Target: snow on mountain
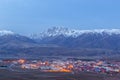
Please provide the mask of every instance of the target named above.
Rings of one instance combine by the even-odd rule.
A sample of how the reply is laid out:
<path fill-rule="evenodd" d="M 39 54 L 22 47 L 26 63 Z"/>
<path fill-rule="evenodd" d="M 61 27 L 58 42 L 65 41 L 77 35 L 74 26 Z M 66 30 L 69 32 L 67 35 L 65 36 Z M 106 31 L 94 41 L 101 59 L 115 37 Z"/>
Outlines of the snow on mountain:
<path fill-rule="evenodd" d="M 14 35 L 14 32 L 7 30 L 0 30 L 0 36 L 9 35 Z"/>
<path fill-rule="evenodd" d="M 89 33 L 93 34 L 97 33 L 95 34 L 104 34 L 104 33 L 109 35 L 116 34 L 120 34 L 120 29 L 101 29 L 87 30 L 79 30 L 71 29 L 60 27 L 54 27 L 50 29 L 49 29 L 46 31 L 39 34 L 34 34 L 30 36 L 33 38 L 38 38 L 51 37 L 58 36 L 62 35 L 66 37 L 71 37 L 69 36 L 73 37 L 77 37 L 83 34 L 91 34 Z"/>

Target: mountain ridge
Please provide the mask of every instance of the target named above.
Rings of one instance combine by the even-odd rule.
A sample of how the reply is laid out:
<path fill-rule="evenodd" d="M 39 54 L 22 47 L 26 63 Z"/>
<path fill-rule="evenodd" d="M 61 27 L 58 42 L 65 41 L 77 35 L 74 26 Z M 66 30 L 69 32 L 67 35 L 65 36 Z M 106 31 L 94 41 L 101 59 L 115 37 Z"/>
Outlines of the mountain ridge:
<path fill-rule="evenodd" d="M 34 36 L 33 38 L 31 37 L 33 39 L 37 42 L 41 44 L 53 44 L 64 47 L 68 47 L 73 48 L 73 47 L 78 48 L 95 48 L 110 49 L 119 50 L 120 48 L 120 29 L 104 29 L 88 30 L 70 30 L 66 28 L 59 28 L 55 27 L 51 29 L 46 30 L 48 31 L 40 34 L 42 35 L 39 35 L 39 37 Z"/>
<path fill-rule="evenodd" d="M 84 34 L 102 34 L 100 35 L 105 34 L 112 35 L 113 34 L 120 35 L 120 29 L 100 29 L 86 30 L 81 30 L 71 29 L 60 27 L 54 27 L 50 29 L 49 29 L 46 31 L 42 32 L 38 34 L 33 34 L 29 37 L 36 39 L 38 38 L 51 37 L 58 36 L 62 35 L 66 37 L 71 37 L 69 36 L 73 37 L 77 37 Z"/>
<path fill-rule="evenodd" d="M 27 57 L 32 56 L 30 57 L 48 56 L 75 56 L 80 57 L 78 56 L 90 57 L 94 56 L 98 57 L 105 56 L 116 56 L 120 55 L 120 29 L 114 29 L 106 30 L 104 29 L 100 31 L 96 30 L 89 30 L 91 31 L 84 30 L 86 31 L 82 30 L 80 33 L 78 29 L 78 32 L 81 34 L 75 34 L 75 32 L 66 28 L 60 28 L 62 29 L 56 28 L 52 29 L 49 29 L 47 34 L 46 35 L 42 33 L 38 35 L 40 36 L 36 38 L 32 38 L 37 36 L 29 37 L 22 35 L 17 34 L 12 32 L 12 33 L 5 32 L 4 31 L 4 35 L 0 36 L 0 56 L 3 57 L 11 55 L 11 57 L 21 56 L 22 57 Z M 76 36 L 70 36 L 73 34 L 78 35 Z M 1 33 L 2 35 L 3 33 L 3 32 Z M 81 33 L 82 31 L 82 35 Z M 47 35 L 48 34 L 50 35 Z M 52 35 L 53 34 L 55 35 Z"/>

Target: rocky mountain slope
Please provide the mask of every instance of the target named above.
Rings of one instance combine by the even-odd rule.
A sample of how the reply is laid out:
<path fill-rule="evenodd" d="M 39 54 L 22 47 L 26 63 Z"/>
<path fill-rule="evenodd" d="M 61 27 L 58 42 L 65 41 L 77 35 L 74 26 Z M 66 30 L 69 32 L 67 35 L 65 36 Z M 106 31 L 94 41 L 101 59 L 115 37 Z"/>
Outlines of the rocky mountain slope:
<path fill-rule="evenodd" d="M 41 44 L 55 44 L 59 46 L 65 47 L 69 47 L 84 48 L 93 48 L 108 49 L 112 49 L 116 50 L 120 49 L 120 29 L 103 29 L 87 30 L 73 30 L 65 28 L 61 28 L 53 27 L 55 28 L 49 29 L 45 32 L 38 34 L 35 35 L 35 34 L 30 37 L 35 40 Z"/>

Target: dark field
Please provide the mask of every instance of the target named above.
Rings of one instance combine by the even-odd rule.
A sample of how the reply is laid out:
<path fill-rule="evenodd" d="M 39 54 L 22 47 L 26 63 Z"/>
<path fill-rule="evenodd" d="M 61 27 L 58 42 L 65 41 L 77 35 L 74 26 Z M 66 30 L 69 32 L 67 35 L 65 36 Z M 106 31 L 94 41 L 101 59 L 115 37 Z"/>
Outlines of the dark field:
<path fill-rule="evenodd" d="M 34 71 L 20 72 L 14 72 L 7 70 L 0 70 L 0 80 L 120 80 L 120 75 L 116 74 L 118 75 L 113 76 L 109 76 L 104 74 L 105 75 L 101 74 L 87 73 L 72 74 L 70 73 L 47 73 L 38 71 Z"/>

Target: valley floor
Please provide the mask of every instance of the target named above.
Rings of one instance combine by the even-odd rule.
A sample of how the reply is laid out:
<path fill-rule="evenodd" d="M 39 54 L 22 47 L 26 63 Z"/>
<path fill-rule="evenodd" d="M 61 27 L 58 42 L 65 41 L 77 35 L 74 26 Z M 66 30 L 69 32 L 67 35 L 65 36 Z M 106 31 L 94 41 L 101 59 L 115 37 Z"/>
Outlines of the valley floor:
<path fill-rule="evenodd" d="M 44 72 L 36 71 L 22 72 L 14 72 L 7 70 L 1 69 L 0 72 L 0 80 L 119 80 L 120 79 L 120 75 L 119 74 L 111 76 L 110 75 L 98 74 L 90 73 L 86 73 L 82 72 L 78 74 L 66 73 L 52 73 L 46 72 L 48 73 Z"/>

